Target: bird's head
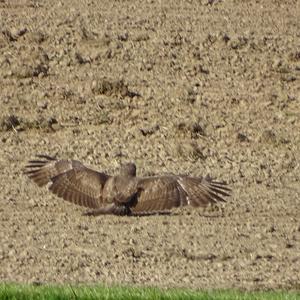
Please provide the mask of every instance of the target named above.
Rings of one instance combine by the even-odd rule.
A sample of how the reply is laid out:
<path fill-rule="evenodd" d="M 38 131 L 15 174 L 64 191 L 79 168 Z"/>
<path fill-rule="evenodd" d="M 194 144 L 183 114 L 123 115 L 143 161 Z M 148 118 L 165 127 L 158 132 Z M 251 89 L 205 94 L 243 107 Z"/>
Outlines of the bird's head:
<path fill-rule="evenodd" d="M 133 163 L 125 163 L 127 164 L 122 164 L 120 168 L 120 175 L 131 176 L 135 177 L 136 175 L 136 165 Z"/>

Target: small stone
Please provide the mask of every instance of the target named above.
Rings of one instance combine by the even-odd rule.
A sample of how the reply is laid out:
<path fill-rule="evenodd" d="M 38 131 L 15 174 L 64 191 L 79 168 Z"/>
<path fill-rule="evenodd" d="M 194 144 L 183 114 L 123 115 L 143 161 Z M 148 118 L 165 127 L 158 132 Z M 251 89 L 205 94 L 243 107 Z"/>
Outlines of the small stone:
<path fill-rule="evenodd" d="M 245 135 L 247 134 L 242 133 L 238 133 L 237 136 L 238 141 L 243 142 L 249 142 L 249 138 Z"/>

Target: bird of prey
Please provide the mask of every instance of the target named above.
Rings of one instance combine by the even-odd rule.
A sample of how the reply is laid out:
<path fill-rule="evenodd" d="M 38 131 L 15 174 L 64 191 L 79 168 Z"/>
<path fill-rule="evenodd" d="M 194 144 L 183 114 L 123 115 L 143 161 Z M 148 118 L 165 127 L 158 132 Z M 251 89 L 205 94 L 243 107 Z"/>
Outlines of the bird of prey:
<path fill-rule="evenodd" d="M 81 162 L 74 160 L 61 160 L 45 155 L 37 155 L 37 159 L 29 161 L 24 172 L 40 187 L 48 185 L 50 191 L 62 198 L 75 204 L 91 208 L 84 215 L 99 215 L 104 214 L 127 215 L 134 215 L 163 212 L 168 211 L 175 207 L 190 205 L 196 207 L 200 206 L 204 207 L 211 203 L 224 202 L 224 197 L 229 196 L 230 190 L 225 183 L 212 180 L 210 177 L 193 177 L 182 175 L 177 175 L 169 174 L 157 176 L 141 177 L 136 177 L 136 166 L 132 163 L 125 164 L 120 167 L 120 173 L 116 176 L 111 176 L 107 174 L 93 170 L 85 166 Z"/>

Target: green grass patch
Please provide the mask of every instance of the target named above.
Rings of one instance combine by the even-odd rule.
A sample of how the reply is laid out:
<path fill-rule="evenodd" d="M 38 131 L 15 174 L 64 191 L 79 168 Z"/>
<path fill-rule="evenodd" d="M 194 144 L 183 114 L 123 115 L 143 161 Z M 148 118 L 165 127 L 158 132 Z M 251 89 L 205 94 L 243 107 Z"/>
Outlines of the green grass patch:
<path fill-rule="evenodd" d="M 183 289 L 166 289 L 150 288 L 120 287 L 90 286 L 61 286 L 43 285 L 39 286 L 31 285 L 5 284 L 0 284 L 0 299 L 33 299 L 44 300 L 42 299 L 53 300 L 76 299 L 104 299 L 108 300 L 113 299 L 123 300 L 148 299 L 170 300 L 177 299 L 197 299 L 210 300 L 214 299 L 219 300 L 252 300 L 256 299 L 269 300 L 281 300 L 285 299 L 292 300 L 300 299 L 300 292 L 284 291 L 249 292 L 233 290 L 192 291 Z"/>

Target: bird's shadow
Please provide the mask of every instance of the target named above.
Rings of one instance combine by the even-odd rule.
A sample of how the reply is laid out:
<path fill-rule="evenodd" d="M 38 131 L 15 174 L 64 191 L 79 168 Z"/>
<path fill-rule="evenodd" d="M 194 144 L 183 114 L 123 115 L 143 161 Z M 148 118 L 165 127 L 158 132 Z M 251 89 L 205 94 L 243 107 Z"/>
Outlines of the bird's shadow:
<path fill-rule="evenodd" d="M 180 210 L 176 209 L 178 210 L 171 210 L 140 212 L 135 212 L 131 210 L 127 210 L 125 213 L 123 210 L 121 214 L 112 212 L 110 213 L 98 214 L 97 212 L 95 215 L 93 210 L 91 211 L 84 212 L 83 211 L 82 216 L 94 216 L 94 217 L 102 215 L 113 215 L 121 217 L 144 217 L 165 216 L 189 216 L 194 213 L 190 211 L 184 210 Z M 224 217 L 224 212 L 220 211 L 219 214 L 209 214 L 209 212 L 199 212 L 196 214 L 200 217 L 209 218 L 217 218 Z"/>
<path fill-rule="evenodd" d="M 124 217 L 146 217 L 165 216 L 187 216 L 191 214 L 189 214 L 183 213 L 179 211 L 163 211 L 159 212 L 144 212 L 134 213 L 134 212 L 128 215 L 124 215 Z M 221 214 L 219 215 L 212 215 L 202 214 L 198 214 L 199 217 L 210 218 L 219 218 L 225 216 Z"/>
<path fill-rule="evenodd" d="M 170 215 L 177 215 L 173 213 L 175 212 L 167 211 L 162 211 L 160 212 L 138 212 L 134 213 L 133 211 L 130 215 L 127 216 L 132 217 L 142 217 L 153 216 Z"/>

